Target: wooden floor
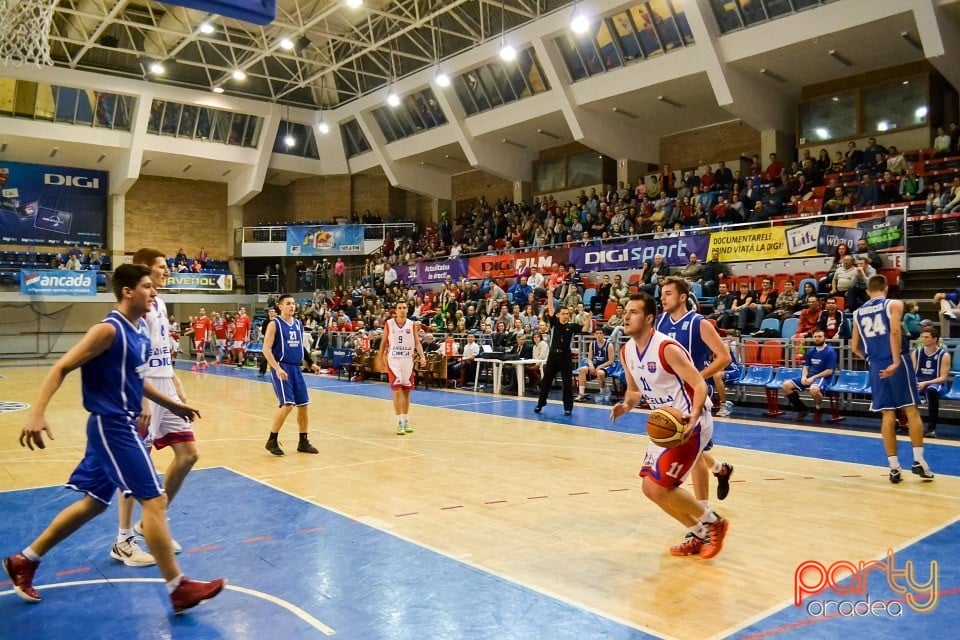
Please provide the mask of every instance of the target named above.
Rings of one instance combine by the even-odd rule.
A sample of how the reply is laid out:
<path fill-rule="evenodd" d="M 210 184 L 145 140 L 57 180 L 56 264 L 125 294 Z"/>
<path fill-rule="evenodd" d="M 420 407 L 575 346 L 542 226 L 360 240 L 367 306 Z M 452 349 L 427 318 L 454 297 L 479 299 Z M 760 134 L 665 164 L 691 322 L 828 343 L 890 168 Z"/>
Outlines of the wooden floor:
<path fill-rule="evenodd" d="M 731 447 L 718 448 L 718 455 L 736 466 L 731 497 L 713 507 L 731 522 L 727 545 L 717 559 L 672 558 L 666 548 L 682 539 L 683 529 L 643 497 L 637 474 L 647 442 L 644 436 L 564 423 L 559 406 L 551 403 L 540 418 L 532 413 L 532 402 L 467 392 L 416 392 L 410 417 L 415 433 L 398 438 L 385 385 L 341 382 L 326 377 L 316 379 L 323 390 L 311 390 L 311 440 L 322 452 L 315 456 L 296 454 L 296 426 L 292 415 L 280 437 L 289 454 L 282 458 L 272 457 L 262 448 L 276 404 L 272 388 L 248 371 L 242 378 L 179 371 L 189 399 L 204 415 L 196 427 L 201 455 L 199 467 L 225 466 L 287 492 L 531 588 L 661 637 L 723 638 L 793 599 L 794 570 L 801 561 L 867 560 L 929 535 L 960 517 L 960 479 L 941 474 L 934 483 L 921 483 L 908 473 L 904 483 L 894 488 L 887 482 L 881 443 L 873 434 L 858 437 L 873 462 L 862 464 Z M 56 438 L 44 452 L 31 452 L 18 446 L 17 438 L 25 413 L 0 413 L 0 491 L 62 483 L 83 452 L 85 415 L 79 401 L 79 373 L 70 376 L 49 409 L 48 419 Z M 0 401 L 32 402 L 47 367 L 5 362 L 0 368 Z M 577 406 L 574 417 L 584 424 L 606 425 L 609 409 Z M 791 438 L 792 428 L 756 427 L 759 439 Z M 163 450 L 154 456 L 161 471 L 169 458 Z M 724 422 L 719 421 L 718 440 L 723 442 Z"/>

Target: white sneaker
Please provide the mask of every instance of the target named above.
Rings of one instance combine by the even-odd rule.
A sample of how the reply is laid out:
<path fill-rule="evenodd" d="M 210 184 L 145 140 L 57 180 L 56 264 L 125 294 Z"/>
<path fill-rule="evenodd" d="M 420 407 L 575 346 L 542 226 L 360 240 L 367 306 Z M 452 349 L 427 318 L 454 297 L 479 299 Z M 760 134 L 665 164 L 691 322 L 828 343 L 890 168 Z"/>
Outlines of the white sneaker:
<path fill-rule="evenodd" d="M 150 566 L 156 564 L 155 558 L 149 553 L 139 547 L 134 536 L 132 536 L 121 542 L 116 542 L 111 549 L 110 554 L 111 558 L 123 562 L 126 566 L 135 567 L 139 567 Z"/>
<path fill-rule="evenodd" d="M 174 553 L 177 554 L 181 553 L 183 550 L 182 546 L 174 539 L 171 536 L 171 543 Z M 143 536 L 142 521 L 137 521 L 134 525 L 134 530 L 137 535 Z"/>
<path fill-rule="evenodd" d="M 717 415 L 719 417 L 728 417 L 731 415 L 731 411 L 729 407 L 724 405 L 719 408 Z"/>

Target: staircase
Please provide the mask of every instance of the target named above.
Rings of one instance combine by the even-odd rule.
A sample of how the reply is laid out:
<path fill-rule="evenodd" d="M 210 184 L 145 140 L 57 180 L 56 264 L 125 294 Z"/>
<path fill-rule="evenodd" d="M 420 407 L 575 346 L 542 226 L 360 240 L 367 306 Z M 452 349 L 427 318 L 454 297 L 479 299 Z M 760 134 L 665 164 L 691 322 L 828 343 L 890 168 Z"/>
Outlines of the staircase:
<path fill-rule="evenodd" d="M 937 322 L 939 307 L 933 301 L 933 296 L 938 292 L 954 292 L 960 285 L 960 279 L 958 279 L 958 269 L 943 269 L 911 270 L 902 274 L 903 285 L 897 297 L 902 300 L 916 300 L 920 307 L 920 314 L 922 318 L 929 318 Z M 949 260 L 945 256 L 945 262 Z"/>

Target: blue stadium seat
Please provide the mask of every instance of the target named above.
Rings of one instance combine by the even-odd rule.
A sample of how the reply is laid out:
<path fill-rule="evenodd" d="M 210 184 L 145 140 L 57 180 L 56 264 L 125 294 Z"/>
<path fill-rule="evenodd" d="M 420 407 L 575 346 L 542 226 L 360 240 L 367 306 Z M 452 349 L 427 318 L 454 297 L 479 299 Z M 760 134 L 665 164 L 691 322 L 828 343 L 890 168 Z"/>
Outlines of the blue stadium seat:
<path fill-rule="evenodd" d="M 950 389 L 943 396 L 944 398 L 954 400 L 960 400 L 960 375 L 956 375 L 958 376 L 954 376 Z"/>
<path fill-rule="evenodd" d="M 869 378 L 869 372 L 865 371 L 859 371 L 841 370 L 835 381 L 829 389 L 827 394 L 830 399 L 832 417 L 828 420 L 832 423 L 839 422 L 845 419 L 840 413 L 841 394 L 845 393 L 849 394 L 868 395 L 871 393 Z"/>
<path fill-rule="evenodd" d="M 584 291 L 583 298 L 584 309 L 590 309 L 592 300 L 596 294 L 596 289 L 588 288 Z"/>
<path fill-rule="evenodd" d="M 960 345 L 958 345 L 953 351 L 952 355 L 950 373 L 956 375 L 960 374 Z"/>
<path fill-rule="evenodd" d="M 780 323 L 779 319 L 775 318 L 764 318 L 759 328 L 760 330 L 764 330 L 769 329 L 777 332 L 777 337 L 781 337 L 780 328 Z"/>
<path fill-rule="evenodd" d="M 767 416 L 777 416 L 784 413 L 779 407 L 779 391 L 787 380 L 799 377 L 802 372 L 802 368 L 796 368 L 784 367 L 777 369 L 773 378 L 765 385 L 766 389 L 767 411 Z"/>
<path fill-rule="evenodd" d="M 781 337 L 788 338 L 792 338 L 797 332 L 799 324 L 799 318 L 792 316 L 785 319 L 781 327 Z"/>
<path fill-rule="evenodd" d="M 751 365 L 746 368 L 744 373 L 738 381 L 736 385 L 743 386 L 757 386 L 764 387 L 774 378 L 774 367 L 762 365 Z"/>

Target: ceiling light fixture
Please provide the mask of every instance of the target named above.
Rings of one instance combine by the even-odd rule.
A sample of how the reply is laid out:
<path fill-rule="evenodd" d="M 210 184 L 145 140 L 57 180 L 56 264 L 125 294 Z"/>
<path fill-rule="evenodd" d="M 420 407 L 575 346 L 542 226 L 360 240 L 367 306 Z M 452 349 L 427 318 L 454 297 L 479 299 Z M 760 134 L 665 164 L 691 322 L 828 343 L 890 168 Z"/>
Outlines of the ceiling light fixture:
<path fill-rule="evenodd" d="M 211 88 L 214 93 L 220 94 L 224 93 L 224 91 L 223 87 L 217 85 Z"/>
<path fill-rule="evenodd" d="M 50 152 L 48 158 L 53 158 L 57 155 L 59 151 L 59 147 L 53 147 Z"/>
<path fill-rule="evenodd" d="M 318 129 L 320 133 L 325 135 L 329 133 L 330 129 L 329 125 L 324 121 L 322 119 L 318 125 Z"/>
<path fill-rule="evenodd" d="M 836 49 L 832 49 L 828 51 L 828 55 L 835 59 L 837 61 L 845 66 L 851 67 L 855 65 L 850 59 L 846 57 L 837 50 Z"/>
<path fill-rule="evenodd" d="M 232 77 L 236 80 L 241 81 L 245 80 L 247 76 L 245 72 L 241 69 L 237 69 L 232 72 Z"/>
<path fill-rule="evenodd" d="M 639 117 L 634 113 L 618 107 L 612 107 L 611 111 L 616 114 L 635 120 Z"/>
<path fill-rule="evenodd" d="M 294 49 L 294 44 L 292 40 L 287 37 L 283 37 L 279 42 L 279 46 L 283 49 L 289 51 Z"/>
<path fill-rule="evenodd" d="M 923 47 L 920 41 L 917 40 L 910 32 L 906 31 L 902 31 L 899 36 L 906 42 L 919 51 L 923 51 Z"/>
<path fill-rule="evenodd" d="M 542 135 L 560 141 L 561 137 L 553 133 L 543 129 L 537 129 L 537 133 Z"/>
<path fill-rule="evenodd" d="M 212 23 L 206 22 L 202 22 L 199 27 L 200 32 L 208 35 L 214 33 L 215 29 Z"/>
<path fill-rule="evenodd" d="M 283 141 L 285 146 L 289 148 L 296 144 L 296 140 L 293 136 L 289 134 L 285 135 Z"/>
<path fill-rule="evenodd" d="M 191 164 L 187 164 L 182 170 L 183 174 L 184 173 L 188 171 L 192 168 L 193 165 Z"/>
<path fill-rule="evenodd" d="M 352 9 L 357 9 L 363 5 L 363 0 L 346 0 L 345 4 Z"/>
<path fill-rule="evenodd" d="M 586 15 L 582 11 L 578 11 L 578 2 L 574 2 L 570 27 L 575 34 L 581 35 L 586 33 L 590 27 L 590 22 Z"/>
<path fill-rule="evenodd" d="M 663 95 L 658 95 L 657 100 L 661 102 L 669 105 L 675 108 L 681 108 L 683 105 L 680 103 Z"/>
<path fill-rule="evenodd" d="M 449 87 L 451 83 L 450 77 L 445 73 L 438 69 L 435 77 L 435 81 L 438 86 L 444 88 Z"/>
<path fill-rule="evenodd" d="M 761 68 L 760 71 L 761 74 L 781 84 L 785 84 L 787 81 L 784 77 L 771 70 L 767 68 Z"/>
<path fill-rule="evenodd" d="M 501 10 L 501 37 L 499 54 L 502 60 L 506 62 L 511 62 L 515 60 L 517 55 L 516 49 L 511 45 L 507 44 L 505 38 L 505 17 L 504 2 L 501 2 L 500 6 Z"/>
<path fill-rule="evenodd" d="M 226 169 L 221 175 L 221 177 L 225 177 L 231 173 L 232 171 L 232 169 Z"/>
<path fill-rule="evenodd" d="M 391 87 L 388 91 L 386 99 L 387 104 L 392 107 L 398 107 L 400 104 L 400 98 L 398 94 Z"/>
<path fill-rule="evenodd" d="M 103 153 L 102 153 L 99 157 L 96 162 L 98 163 L 102 163 L 105 158 L 106 160 L 107 154 Z"/>
<path fill-rule="evenodd" d="M 149 68 L 151 73 L 158 75 L 162 75 L 165 71 L 164 67 L 159 61 L 151 63 Z"/>
<path fill-rule="evenodd" d="M 522 149 L 526 149 L 527 147 L 521 143 L 511 140 L 507 138 L 504 138 L 500 141 L 504 144 L 506 144 Z"/>

